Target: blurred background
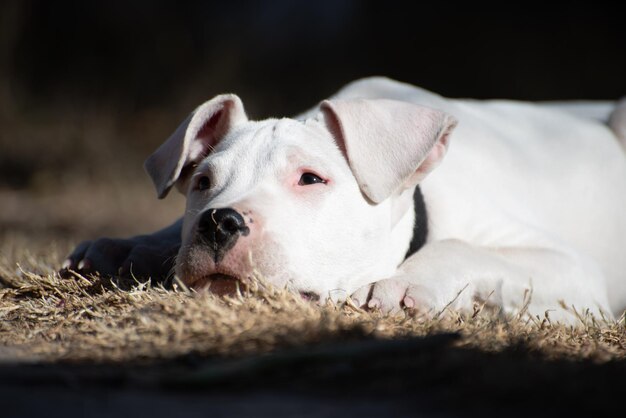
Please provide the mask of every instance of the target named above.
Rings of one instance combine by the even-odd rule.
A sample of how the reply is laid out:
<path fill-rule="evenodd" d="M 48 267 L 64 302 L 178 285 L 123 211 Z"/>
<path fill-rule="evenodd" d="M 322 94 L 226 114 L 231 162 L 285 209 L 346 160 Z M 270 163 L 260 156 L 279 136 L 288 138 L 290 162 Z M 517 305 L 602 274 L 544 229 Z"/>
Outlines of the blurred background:
<path fill-rule="evenodd" d="M 528 10 L 509 2 L 500 8 L 457 8 L 445 2 L 415 2 L 409 7 L 390 1 L 328 0 L 304 1 L 275 0 L 266 2 L 224 1 L 62 1 L 0 1 L 0 238 L 6 242 L 60 242 L 69 247 L 77 240 L 104 235 L 117 236 L 149 231 L 175 219 L 182 211 L 183 200 L 175 195 L 159 202 L 141 166 L 143 161 L 175 128 L 195 106 L 217 94 L 231 91 L 241 96 L 251 118 L 292 115 L 311 106 L 351 80 L 368 75 L 384 75 L 418 85 L 449 97 L 502 98 L 526 100 L 615 99 L 626 94 L 626 40 L 623 13 L 600 5 L 569 5 L 558 10 Z"/>

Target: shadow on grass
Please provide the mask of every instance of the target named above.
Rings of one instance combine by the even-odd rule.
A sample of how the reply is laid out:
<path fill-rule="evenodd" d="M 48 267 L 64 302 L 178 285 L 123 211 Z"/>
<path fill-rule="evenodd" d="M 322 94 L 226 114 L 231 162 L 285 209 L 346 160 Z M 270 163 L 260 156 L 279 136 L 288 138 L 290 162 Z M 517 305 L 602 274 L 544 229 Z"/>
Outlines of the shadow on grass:
<path fill-rule="evenodd" d="M 91 364 L 5 365 L 0 368 L 0 387 L 5 398 L 3 409 L 10 417 L 20 414 L 52 416 L 56 410 L 63 416 L 172 416 L 189 417 L 226 414 L 234 416 L 380 416 L 385 413 L 395 416 L 606 416 L 621 407 L 626 361 L 615 361 L 599 364 L 590 361 L 548 360 L 520 346 L 493 353 L 455 346 L 457 334 L 441 334 L 400 340 L 373 340 L 333 343 L 280 351 L 269 354 L 235 359 L 189 355 L 140 365 L 136 363 Z"/>

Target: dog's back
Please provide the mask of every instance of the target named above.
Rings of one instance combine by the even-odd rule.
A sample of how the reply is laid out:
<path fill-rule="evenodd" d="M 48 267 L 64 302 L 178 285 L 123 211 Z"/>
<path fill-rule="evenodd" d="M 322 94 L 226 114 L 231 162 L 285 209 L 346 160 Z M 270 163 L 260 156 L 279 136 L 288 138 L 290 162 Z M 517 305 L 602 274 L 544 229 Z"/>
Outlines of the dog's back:
<path fill-rule="evenodd" d="M 447 99 L 417 87 L 379 77 L 355 81 L 336 95 L 341 98 L 385 98 L 407 101 L 443 110 L 455 116 L 460 122 L 451 139 L 450 150 L 440 166 L 421 185 L 428 209 L 431 240 L 454 238 L 480 245 L 496 247 L 521 246 L 568 247 L 598 263 L 608 281 L 610 302 L 614 311 L 626 307 L 626 255 L 626 219 L 623 215 L 626 204 L 626 156 L 614 133 L 606 123 L 616 104 L 607 103 L 553 103 L 539 104 L 499 100 L 487 101 Z"/>

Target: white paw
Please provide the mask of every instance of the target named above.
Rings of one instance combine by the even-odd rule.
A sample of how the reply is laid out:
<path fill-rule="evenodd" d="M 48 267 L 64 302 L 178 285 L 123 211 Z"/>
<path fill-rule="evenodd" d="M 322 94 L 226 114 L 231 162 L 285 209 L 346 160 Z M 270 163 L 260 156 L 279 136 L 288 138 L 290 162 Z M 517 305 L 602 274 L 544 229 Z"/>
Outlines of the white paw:
<path fill-rule="evenodd" d="M 449 307 L 456 309 L 471 309 L 473 305 L 473 298 L 470 290 L 467 285 L 454 289 L 450 286 L 429 286 L 413 283 L 401 276 L 382 280 L 375 283 L 367 285 L 359 289 L 350 296 L 352 300 L 358 307 L 374 310 L 379 310 L 384 313 L 395 314 L 405 309 L 411 310 L 415 313 L 430 315 L 434 316 L 439 314 Z"/>

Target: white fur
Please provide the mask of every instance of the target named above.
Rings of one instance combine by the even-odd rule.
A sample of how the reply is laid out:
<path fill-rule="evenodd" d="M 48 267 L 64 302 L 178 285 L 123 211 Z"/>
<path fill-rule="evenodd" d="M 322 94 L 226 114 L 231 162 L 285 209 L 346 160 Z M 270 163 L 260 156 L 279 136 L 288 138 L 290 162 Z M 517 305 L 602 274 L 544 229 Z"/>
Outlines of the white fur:
<path fill-rule="evenodd" d="M 258 271 L 275 284 L 328 296 L 337 291 L 365 302 L 371 289 L 370 305 L 389 311 L 405 305 L 437 313 L 451 303 L 454 308 L 471 309 L 475 300 L 486 300 L 513 314 L 523 308 L 542 317 L 547 310 L 552 320 L 573 321 L 575 317 L 561 305 L 617 316 L 626 305 L 626 157 L 614 133 L 597 117 L 606 118 L 615 104 L 549 105 L 502 101 L 450 100 L 413 86 L 382 78 L 369 78 L 348 85 L 323 105 L 301 115 L 298 119 L 247 121 L 239 100 L 232 100 L 236 116 L 215 142 L 215 151 L 200 162 L 191 179 L 177 179 L 189 185 L 182 246 L 177 265 L 179 275 L 196 279 L 217 271 L 249 278 Z M 448 116 L 437 119 L 437 125 L 420 131 L 395 145 L 383 132 L 398 129 L 409 135 L 402 125 L 393 126 L 393 115 L 430 113 L 436 108 L 460 122 L 449 136 L 449 151 L 439 166 L 419 183 L 426 201 L 430 229 L 426 246 L 402 263 L 410 239 L 414 220 L 411 179 L 421 180 L 420 166 L 436 149 L 439 134 L 452 119 Z M 253 220 L 250 237 L 241 237 L 220 266 L 210 261 L 193 242 L 198 216 L 205 209 L 232 206 Z M 176 180 L 164 172 L 186 158 L 181 142 L 187 125 L 162 147 L 170 154 L 156 152 L 149 170 L 161 195 Z M 380 127 L 370 113 L 366 126 L 337 133 L 327 120 L 329 108 L 341 122 L 351 124 L 368 115 L 352 99 L 388 99 L 398 107 Z M 415 176 L 392 165 L 381 150 L 391 146 L 396 156 L 412 142 L 425 149 L 401 164 L 413 164 Z M 310 170 L 330 179 L 327 185 L 296 186 L 299 173 Z M 212 188 L 204 193 L 193 189 L 194 180 L 203 175 L 212 177 Z M 352 160 L 349 141 L 359 145 L 359 155 Z M 363 175 L 374 188 L 363 188 Z"/>

